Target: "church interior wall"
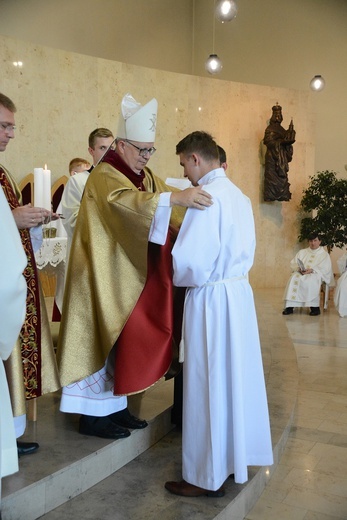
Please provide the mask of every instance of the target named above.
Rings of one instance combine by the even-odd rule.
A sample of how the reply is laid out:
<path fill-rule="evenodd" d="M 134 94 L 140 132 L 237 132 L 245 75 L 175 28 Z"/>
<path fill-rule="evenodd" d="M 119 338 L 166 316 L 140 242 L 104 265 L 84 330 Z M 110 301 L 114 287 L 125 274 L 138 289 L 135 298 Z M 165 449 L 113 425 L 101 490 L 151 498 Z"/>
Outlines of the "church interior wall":
<path fill-rule="evenodd" d="M 32 127 L 22 127 L 23 135 L 40 150 L 43 134 L 62 161 L 58 168 L 66 172 L 64 157 L 78 148 L 85 152 L 85 135 L 89 130 L 91 122 L 96 124 L 101 118 L 90 116 L 96 85 L 100 90 L 96 61 L 88 60 L 90 56 L 123 63 L 123 70 L 134 65 L 170 72 L 209 79 L 220 87 L 222 81 L 274 87 L 273 98 L 268 100 L 267 115 L 256 107 L 248 123 L 258 132 L 270 115 L 271 107 L 277 100 L 283 107 L 285 125 L 293 115 L 298 138 L 289 175 L 294 193 L 291 203 L 274 203 L 254 208 L 266 221 L 266 240 L 283 242 L 280 220 L 290 218 L 291 224 L 286 231 L 286 248 L 275 256 L 266 249 L 269 264 L 287 264 L 289 248 L 291 258 L 301 245 L 297 241 L 299 191 L 307 185 L 308 176 L 325 169 L 337 171 L 340 177 L 346 177 L 347 98 L 345 94 L 347 81 L 347 68 L 341 65 L 341 60 L 347 53 L 347 2 L 343 0 L 265 0 L 258 2 L 243 0 L 238 2 L 238 13 L 234 22 L 223 24 L 213 20 L 213 0 L 149 0 L 61 0 L 58 5 L 55 0 L 0 0 L 0 34 L 19 41 L 17 50 L 14 46 L 10 55 L 6 46 L 1 49 L 2 70 L 1 89 L 5 91 L 10 77 L 26 81 L 18 89 L 17 104 L 30 90 L 33 102 L 40 100 L 44 104 L 47 93 L 39 89 L 32 92 L 30 75 L 33 70 L 38 78 L 45 77 L 51 91 L 64 92 L 64 103 L 75 107 L 74 111 L 52 107 L 49 115 L 51 123 L 64 120 L 71 140 L 57 142 L 45 118 L 41 123 L 41 132 L 32 133 Z M 309 129 L 300 127 L 286 97 L 287 91 L 300 91 L 310 99 Z M 56 66 L 40 55 L 40 44 L 49 55 L 49 48 L 65 50 L 59 58 L 65 62 L 58 84 L 52 71 Z M 225 64 L 220 75 L 211 78 L 204 69 L 205 59 L 214 49 Z M 322 74 L 326 80 L 326 88 L 320 93 L 311 93 L 307 84 L 314 74 Z M 103 82 L 100 93 L 116 103 L 117 97 L 111 82 Z M 306 149 L 304 163 L 298 156 L 298 151 L 309 130 L 310 144 Z M 258 273 L 255 277 L 259 286 L 271 284 L 269 271 L 267 275 Z M 248 163 L 242 164 L 244 155 L 233 156 L 232 168 L 240 167 L 244 171 Z M 61 85 L 78 80 L 78 94 Z M 22 70 L 11 70 L 12 59 L 25 62 Z M 102 112 L 106 123 L 113 124 L 115 116 Z M 340 249 L 332 252 L 333 266 L 336 273 L 336 259 L 341 253 Z M 70 122 L 78 111 L 78 128 Z M 182 124 L 183 114 L 176 112 L 177 124 Z M 164 143 L 172 148 L 175 143 L 169 136 Z M 167 96 L 175 94 L 169 83 Z M 264 236 L 258 235 L 258 251 Z M 282 284 L 283 275 L 276 278 L 276 284 Z M 261 171 L 254 184 L 261 183 Z M 21 45 L 23 41 L 30 42 L 29 46 Z M 213 50 L 213 25 L 215 33 Z"/>
<path fill-rule="evenodd" d="M 67 172 L 68 163 L 73 156 L 87 157 L 87 139 L 90 131 L 99 126 L 105 126 L 116 132 L 120 101 L 125 93 L 129 92 L 143 104 L 155 96 L 159 103 L 156 145 L 157 151 L 149 163 L 154 172 L 163 178 L 183 176 L 175 150 L 176 143 L 188 133 L 196 129 L 209 131 L 227 151 L 230 177 L 252 201 L 257 233 L 257 248 L 255 262 L 250 277 L 254 287 L 283 287 L 288 277 L 288 264 L 297 246 L 297 209 L 302 192 L 314 165 L 313 117 L 310 94 L 305 91 L 234 82 L 158 70 L 51 48 L 7 37 L 0 36 L 2 68 L 1 90 L 14 100 L 18 109 L 16 116 L 17 131 L 15 140 L 9 144 L 1 159 L 18 181 L 35 168 L 47 164 L 54 180 Z M 262 201 L 262 171 L 260 145 L 275 100 L 283 101 L 283 126 L 288 127 L 291 117 L 299 130 L 290 169 L 292 198 L 290 202 L 266 203 Z M 12 64 L 16 56 L 21 56 L 25 67 L 16 70 Z"/>
<path fill-rule="evenodd" d="M 322 74 L 327 82 L 323 92 L 311 94 L 314 118 L 315 162 L 311 174 L 320 170 L 333 169 L 346 178 L 347 95 L 347 69 L 342 62 L 347 53 L 347 0 L 261 0 L 237 0 L 238 8 L 237 18 L 229 23 L 213 22 L 213 0 L 97 0 L 10 0 L 0 0 L 0 34 L 50 47 L 156 69 L 209 77 L 204 68 L 205 59 L 214 50 L 221 58 L 224 65 L 218 79 L 243 83 L 309 91 L 309 81 L 316 74 Z M 86 69 L 84 81 L 91 81 Z M 213 24 L 215 33 L 213 50 Z"/>

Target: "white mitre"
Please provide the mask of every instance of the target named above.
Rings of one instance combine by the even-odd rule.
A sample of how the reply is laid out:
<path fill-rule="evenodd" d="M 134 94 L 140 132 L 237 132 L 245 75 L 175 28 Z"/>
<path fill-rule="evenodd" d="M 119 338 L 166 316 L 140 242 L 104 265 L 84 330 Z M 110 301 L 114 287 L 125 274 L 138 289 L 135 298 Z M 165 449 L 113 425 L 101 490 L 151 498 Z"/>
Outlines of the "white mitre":
<path fill-rule="evenodd" d="M 158 103 L 156 99 L 154 98 L 145 105 L 143 106 L 139 103 L 128 93 L 123 98 L 121 104 L 121 111 L 118 126 L 117 137 L 134 141 L 147 143 L 151 143 L 155 141 L 157 115 Z"/>

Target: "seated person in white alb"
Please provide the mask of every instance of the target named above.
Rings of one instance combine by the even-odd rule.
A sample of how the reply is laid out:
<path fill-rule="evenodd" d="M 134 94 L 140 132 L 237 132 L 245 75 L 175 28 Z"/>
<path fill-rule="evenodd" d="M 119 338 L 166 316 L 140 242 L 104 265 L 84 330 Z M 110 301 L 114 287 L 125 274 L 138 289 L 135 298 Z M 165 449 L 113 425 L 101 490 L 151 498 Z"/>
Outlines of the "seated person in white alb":
<path fill-rule="evenodd" d="M 337 261 L 338 268 L 340 273 L 340 276 L 338 280 L 334 296 L 334 302 L 338 312 L 341 317 L 347 316 L 347 250 Z"/>
<path fill-rule="evenodd" d="M 309 243 L 309 247 L 299 251 L 291 262 L 291 268 L 293 272 L 289 280 L 284 294 L 285 306 L 282 314 L 287 315 L 293 313 L 294 307 L 310 307 L 310 315 L 315 316 L 320 314 L 319 301 L 320 303 L 320 290 L 322 281 L 329 284 L 332 277 L 332 267 L 329 254 L 325 251 L 321 245 L 321 241 L 317 233 L 311 233 L 308 238 Z"/>

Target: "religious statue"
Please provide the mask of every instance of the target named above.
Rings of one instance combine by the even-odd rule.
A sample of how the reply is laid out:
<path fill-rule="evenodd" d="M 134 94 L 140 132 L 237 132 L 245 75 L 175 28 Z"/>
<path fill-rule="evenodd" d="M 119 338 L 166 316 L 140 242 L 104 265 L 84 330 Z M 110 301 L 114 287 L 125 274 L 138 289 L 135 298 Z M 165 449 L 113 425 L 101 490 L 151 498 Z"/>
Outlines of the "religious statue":
<path fill-rule="evenodd" d="M 291 198 L 288 179 L 289 163 L 292 159 L 293 153 L 293 144 L 295 141 L 295 132 L 292 119 L 287 131 L 280 125 L 283 120 L 282 113 L 282 107 L 277 104 L 272 107 L 272 115 L 268 127 L 266 128 L 263 142 L 266 146 L 264 180 L 264 201 L 289 201 Z"/>

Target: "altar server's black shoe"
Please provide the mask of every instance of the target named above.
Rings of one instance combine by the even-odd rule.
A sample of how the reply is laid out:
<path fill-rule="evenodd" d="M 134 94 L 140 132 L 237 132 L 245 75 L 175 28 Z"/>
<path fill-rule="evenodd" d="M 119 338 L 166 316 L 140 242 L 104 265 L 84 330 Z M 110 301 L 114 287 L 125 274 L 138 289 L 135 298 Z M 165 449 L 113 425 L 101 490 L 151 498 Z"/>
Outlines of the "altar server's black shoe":
<path fill-rule="evenodd" d="M 39 448 L 39 444 L 35 442 L 25 442 L 17 441 L 17 445 L 18 455 L 19 457 L 25 455 L 31 454 L 35 452 Z"/>
<path fill-rule="evenodd" d="M 83 415 L 81 415 L 79 425 L 79 433 L 86 435 L 95 436 L 108 439 L 122 439 L 130 436 L 129 430 L 113 423 L 108 416 L 104 417 L 98 417 Z"/>
<path fill-rule="evenodd" d="M 294 314 L 293 313 L 293 307 L 288 307 L 284 309 L 282 313 L 284 315 Z"/>
<path fill-rule="evenodd" d="M 311 316 L 315 316 L 320 315 L 320 308 L 318 307 L 310 307 L 310 311 L 309 315 Z"/>
<path fill-rule="evenodd" d="M 124 428 L 137 429 L 142 429 L 148 426 L 147 421 L 139 419 L 134 416 L 129 412 L 128 407 L 122 410 L 109 415 L 109 419 L 115 424 Z"/>

